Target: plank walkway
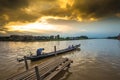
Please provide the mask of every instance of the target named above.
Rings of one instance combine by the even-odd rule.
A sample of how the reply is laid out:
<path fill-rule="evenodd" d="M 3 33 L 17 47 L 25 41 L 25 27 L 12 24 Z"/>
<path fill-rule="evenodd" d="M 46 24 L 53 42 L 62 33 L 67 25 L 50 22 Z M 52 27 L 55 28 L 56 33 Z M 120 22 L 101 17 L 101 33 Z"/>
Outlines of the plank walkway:
<path fill-rule="evenodd" d="M 70 68 L 69 67 L 72 62 L 72 61 L 67 58 L 55 58 L 57 59 L 53 59 L 48 62 L 45 62 L 37 66 L 35 66 L 35 68 L 30 69 L 24 72 L 14 76 L 6 80 L 50 80 L 54 77 L 60 72 L 66 68 Z"/>

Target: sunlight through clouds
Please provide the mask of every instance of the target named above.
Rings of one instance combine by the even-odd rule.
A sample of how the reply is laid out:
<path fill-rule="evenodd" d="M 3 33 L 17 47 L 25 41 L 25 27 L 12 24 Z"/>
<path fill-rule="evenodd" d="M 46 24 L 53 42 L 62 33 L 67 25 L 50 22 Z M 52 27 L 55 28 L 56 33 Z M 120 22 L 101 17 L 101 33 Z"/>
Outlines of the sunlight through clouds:
<path fill-rule="evenodd" d="M 58 32 L 66 32 L 74 29 L 66 25 L 62 25 L 61 27 L 61 25 L 57 25 L 49 24 L 46 19 L 53 18 L 49 16 L 50 17 L 43 17 L 34 22 L 30 23 L 28 22 L 24 23 L 20 22 L 11 22 L 6 25 L 5 24 L 5 28 L 7 28 L 9 32 L 10 31 L 13 32 L 11 31 L 25 32 L 25 31 L 29 32 L 33 32 L 37 33 L 46 32 L 47 34 L 47 31 L 51 31 L 55 32 L 53 31 Z M 57 20 L 57 17 L 56 18 Z"/>
<path fill-rule="evenodd" d="M 86 32 L 87 35 L 87 32 L 95 33 L 100 31 L 101 33 L 105 32 L 103 33 L 109 32 L 110 34 L 110 29 L 113 28 L 112 30 L 114 30 L 112 33 L 114 32 L 115 34 L 117 31 L 117 35 L 119 33 L 118 28 L 119 28 L 120 16 L 120 0 L 11 0 L 0 0 L 0 35 L 6 34 L 7 35 L 15 34 L 20 34 L 23 32 L 26 34 L 32 34 L 32 32 L 36 33 L 34 35 L 38 34 L 42 32 L 50 34 L 51 33 L 56 34 L 58 31 L 58 34 L 63 33 L 66 35 L 66 33 L 72 33 L 79 34 L 85 32 Z M 111 22 L 115 22 L 113 23 L 116 24 L 111 26 Z M 97 27 L 100 26 L 101 30 L 95 28 L 99 28 Z M 117 28 L 115 32 L 114 27 L 114 26 Z M 105 29 L 104 30 L 102 30 L 104 26 Z M 106 29 L 107 31 L 104 31 Z"/>

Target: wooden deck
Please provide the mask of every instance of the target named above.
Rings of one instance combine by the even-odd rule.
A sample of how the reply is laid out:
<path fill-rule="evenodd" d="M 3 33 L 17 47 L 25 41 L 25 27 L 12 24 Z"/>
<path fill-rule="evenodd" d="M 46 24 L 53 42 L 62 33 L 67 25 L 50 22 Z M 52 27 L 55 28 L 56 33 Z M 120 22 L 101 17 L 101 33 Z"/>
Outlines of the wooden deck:
<path fill-rule="evenodd" d="M 43 62 L 45 63 L 40 64 L 37 66 L 35 66 L 35 68 L 30 69 L 24 72 L 14 76 L 6 80 L 50 80 L 58 74 L 58 73 L 67 68 L 69 68 L 69 67 L 72 62 L 72 61 L 67 58 L 55 58 L 57 59 L 53 59 L 48 62 Z"/>

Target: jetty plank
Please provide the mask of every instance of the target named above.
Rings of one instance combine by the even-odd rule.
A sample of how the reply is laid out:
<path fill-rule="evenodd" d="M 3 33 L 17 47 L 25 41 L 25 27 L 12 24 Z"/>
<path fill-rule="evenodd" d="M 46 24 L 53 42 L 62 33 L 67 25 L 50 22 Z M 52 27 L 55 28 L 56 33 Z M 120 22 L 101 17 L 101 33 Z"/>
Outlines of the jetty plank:
<path fill-rule="evenodd" d="M 67 58 L 57 58 L 55 59 L 54 59 L 50 61 L 47 63 L 45 62 L 37 66 L 37 71 L 36 70 L 35 68 L 29 69 L 28 70 L 24 72 L 14 76 L 6 80 L 49 80 L 53 78 L 55 76 L 61 71 L 65 68 L 67 67 L 70 68 L 68 66 L 73 62 Z M 40 79 L 37 78 L 40 77 Z M 37 74 L 35 73 L 37 72 Z"/>
<path fill-rule="evenodd" d="M 60 72 L 65 68 L 66 68 L 66 66 L 70 64 L 72 61 L 71 62 L 70 60 L 66 62 L 57 68 L 57 69 L 44 79 L 45 80 L 50 80 Z"/>

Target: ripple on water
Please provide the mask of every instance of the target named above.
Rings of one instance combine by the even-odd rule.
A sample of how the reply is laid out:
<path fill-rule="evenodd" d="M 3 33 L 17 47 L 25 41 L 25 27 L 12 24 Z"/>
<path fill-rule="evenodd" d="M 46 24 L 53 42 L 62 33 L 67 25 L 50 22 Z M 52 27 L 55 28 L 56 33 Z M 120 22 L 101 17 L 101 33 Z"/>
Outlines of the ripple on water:
<path fill-rule="evenodd" d="M 25 70 L 24 65 L 24 63 L 20 63 L 16 62 L 16 58 L 18 57 L 22 57 L 24 55 L 30 54 L 28 53 L 31 52 L 34 54 L 35 54 L 37 48 L 43 47 L 45 48 L 45 52 L 49 52 L 54 50 L 53 46 L 56 45 L 57 47 L 57 49 L 62 49 L 69 46 L 69 45 L 81 43 L 81 51 L 73 51 L 66 54 L 61 55 L 59 56 L 67 57 L 73 60 L 73 62 L 70 69 L 69 68 L 69 72 L 65 73 L 65 75 L 59 80 L 119 80 L 120 78 L 120 42 L 116 40 L 99 39 L 95 40 L 96 39 L 92 39 L 90 40 L 83 40 L 65 41 L 59 41 L 41 42 L 0 42 L 0 45 L 2 45 L 4 46 L 0 46 L 0 80 L 4 80 L 6 78 L 12 75 L 20 72 L 24 70 Z M 29 61 L 29 66 L 32 67 L 37 64 L 38 64 L 47 60 L 49 60 L 49 58 L 43 60 L 31 63 Z"/>

